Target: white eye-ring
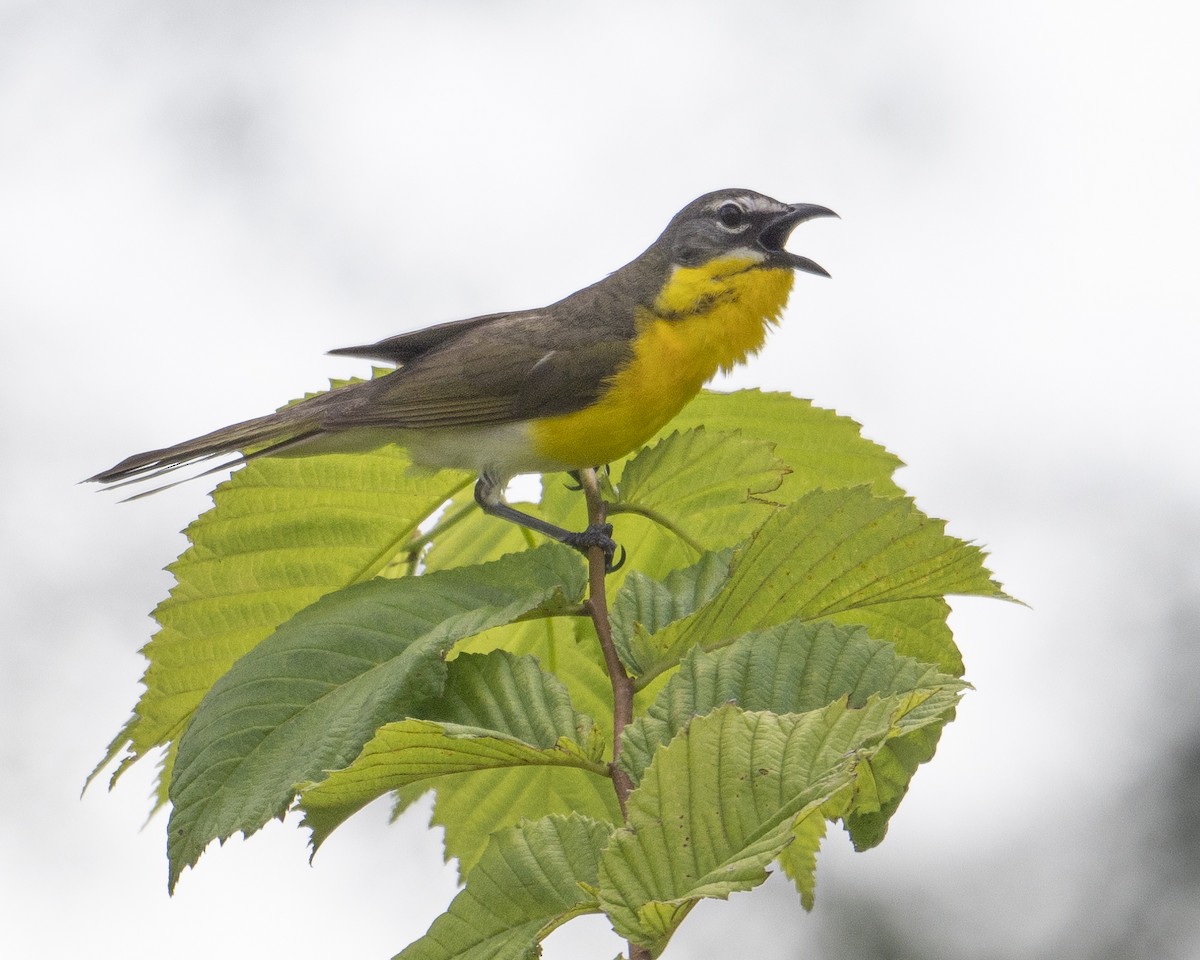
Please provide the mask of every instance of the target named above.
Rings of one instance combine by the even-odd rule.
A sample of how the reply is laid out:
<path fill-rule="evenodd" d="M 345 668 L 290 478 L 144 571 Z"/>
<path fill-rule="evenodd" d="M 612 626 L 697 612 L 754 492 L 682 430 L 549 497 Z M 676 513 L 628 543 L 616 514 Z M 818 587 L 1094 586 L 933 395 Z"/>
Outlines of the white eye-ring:
<path fill-rule="evenodd" d="M 748 224 L 746 213 L 741 206 L 733 202 L 726 202 L 717 209 L 717 217 L 722 226 L 731 231 L 737 232 L 745 228 Z"/>

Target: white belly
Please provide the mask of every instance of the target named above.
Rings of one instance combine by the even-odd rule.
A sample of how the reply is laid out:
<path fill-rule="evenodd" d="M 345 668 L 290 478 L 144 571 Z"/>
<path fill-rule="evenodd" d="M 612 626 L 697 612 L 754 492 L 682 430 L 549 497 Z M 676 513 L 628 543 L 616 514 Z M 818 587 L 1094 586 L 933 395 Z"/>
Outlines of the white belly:
<path fill-rule="evenodd" d="M 397 431 L 392 440 L 408 450 L 415 464 L 435 468 L 456 468 L 482 473 L 486 471 L 498 479 L 507 479 L 518 474 L 548 472 L 569 469 L 566 465 L 539 457 L 533 450 L 528 421 L 506 424 L 456 427 Z"/>

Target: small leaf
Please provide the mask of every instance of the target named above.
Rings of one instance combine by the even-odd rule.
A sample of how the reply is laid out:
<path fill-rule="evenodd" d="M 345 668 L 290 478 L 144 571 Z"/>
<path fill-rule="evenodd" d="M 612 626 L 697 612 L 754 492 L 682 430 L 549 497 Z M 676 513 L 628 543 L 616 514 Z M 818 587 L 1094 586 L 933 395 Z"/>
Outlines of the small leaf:
<path fill-rule="evenodd" d="M 860 769 L 859 778 L 871 774 L 877 802 L 868 810 L 861 803 L 832 815 L 843 819 L 857 850 L 879 844 L 919 765 L 933 758 L 943 725 L 953 718 L 958 695 L 967 685 L 953 675 L 909 657 L 898 655 L 893 644 L 872 639 L 864 628 L 794 621 L 787 624 L 747 635 L 708 654 L 694 647 L 645 713 L 624 729 L 621 765 L 637 783 L 655 750 L 683 729 L 693 715 L 706 713 L 722 703 L 735 702 L 744 709 L 791 713 L 815 709 L 845 695 L 852 707 L 861 706 L 870 695 L 894 695 L 916 691 L 933 692 L 927 701 L 908 715 L 906 722 L 920 721 L 911 732 L 888 741 L 869 762 L 869 770 Z M 812 889 L 798 882 L 803 901 L 811 905 Z"/>
<path fill-rule="evenodd" d="M 578 767 L 607 778 L 607 770 L 589 750 L 593 747 L 591 719 L 574 713 L 566 690 L 558 679 L 541 671 L 534 659 L 497 651 L 490 654 L 461 656 L 448 663 L 446 688 L 442 695 L 419 708 L 422 719 L 408 719 L 383 725 L 351 765 L 318 782 L 300 785 L 301 806 L 306 812 L 305 823 L 312 829 L 314 851 L 335 827 L 375 798 L 404 786 L 449 775 L 487 769 L 541 765 Z"/>
<path fill-rule="evenodd" d="M 489 653 L 496 650 L 535 657 L 543 669 L 559 677 L 570 690 L 572 703 L 577 711 L 591 717 L 595 725 L 606 732 L 611 727 L 611 687 L 590 619 L 583 616 L 526 620 L 487 630 L 456 645 L 452 657 L 468 653 Z"/>
<path fill-rule="evenodd" d="M 661 630 L 670 623 L 690 615 L 710 600 L 724 584 L 730 574 L 732 549 L 706 553 L 695 565 L 671 572 L 661 583 L 635 570 L 629 574 L 613 601 L 610 620 L 616 647 L 626 665 L 634 668 L 631 646 L 635 635 L 647 636 Z"/>
<path fill-rule="evenodd" d="M 804 910 L 811 910 L 815 903 L 815 883 L 816 855 L 826 832 L 826 823 L 832 814 L 827 809 L 831 807 L 838 809 L 846 804 L 835 797 L 821 807 L 805 816 L 797 819 L 793 827 L 793 840 L 780 853 L 777 859 L 787 876 L 793 881 L 800 895 Z"/>
<path fill-rule="evenodd" d="M 613 827 L 574 814 L 528 821 L 497 833 L 476 866 L 468 873 L 465 888 L 455 897 L 447 912 L 436 919 L 427 934 L 401 952 L 395 960 L 533 960 L 541 953 L 538 944 L 561 924 L 576 916 L 600 911 L 594 895 L 587 891 L 596 886 L 598 854 Z"/>
<path fill-rule="evenodd" d="M 885 837 L 889 821 L 901 802 L 918 767 L 933 757 L 944 725 L 953 719 L 953 709 L 942 712 L 941 722 L 920 728 L 906 735 L 892 740 L 868 763 L 875 799 L 873 808 L 859 807 L 848 811 L 844 819 L 846 829 L 856 850 L 862 851 L 878 845 Z"/>
<path fill-rule="evenodd" d="M 558 677 L 543 670 L 535 657 L 514 655 L 498 650 L 485 654 L 461 655 L 449 662 L 445 689 L 439 697 L 425 705 L 421 714 L 422 718 L 495 732 L 513 737 L 540 748 L 549 748 L 565 737 L 583 745 L 590 738 L 592 718 L 574 711 L 567 688 Z"/>
<path fill-rule="evenodd" d="M 209 841 L 240 831 L 248 834 L 286 811 L 298 783 L 349 764 L 382 724 L 408 715 L 442 691 L 446 670 L 443 657 L 458 639 L 536 611 L 545 616 L 564 612 L 582 596 L 585 571 L 573 551 L 558 545 L 549 545 L 482 566 L 396 580 L 378 579 L 329 595 L 300 613 L 242 658 L 213 686 L 181 740 L 169 797 L 174 809 L 169 824 L 170 883 L 173 887 L 183 867 L 194 864 Z"/>

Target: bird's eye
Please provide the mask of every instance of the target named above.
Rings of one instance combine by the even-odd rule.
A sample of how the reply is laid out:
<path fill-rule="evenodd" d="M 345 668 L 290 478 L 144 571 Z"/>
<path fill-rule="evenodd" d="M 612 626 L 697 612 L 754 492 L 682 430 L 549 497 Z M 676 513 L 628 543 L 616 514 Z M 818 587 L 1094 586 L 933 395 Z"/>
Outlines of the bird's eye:
<path fill-rule="evenodd" d="M 724 203 L 718 210 L 717 215 L 719 220 L 722 225 L 728 229 L 736 229 L 745 225 L 745 213 L 740 206 L 732 202 Z"/>

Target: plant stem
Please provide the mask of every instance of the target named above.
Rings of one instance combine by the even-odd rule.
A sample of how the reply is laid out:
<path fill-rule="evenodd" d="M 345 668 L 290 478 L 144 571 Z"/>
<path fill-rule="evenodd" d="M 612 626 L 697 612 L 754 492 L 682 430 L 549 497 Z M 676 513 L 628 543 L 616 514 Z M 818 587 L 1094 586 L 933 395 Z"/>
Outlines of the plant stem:
<path fill-rule="evenodd" d="M 607 604 L 605 558 L 603 550 L 599 547 L 591 547 L 588 554 L 589 570 L 589 595 L 584 604 L 594 623 L 613 691 L 613 758 L 609 768 L 622 815 L 627 820 L 627 798 L 633 787 L 630 777 L 618 765 L 621 748 L 621 736 L 624 728 L 632 719 L 634 686 L 619 657 L 613 642 Z M 590 524 L 604 524 L 606 515 L 606 505 L 601 494 L 595 470 L 587 467 L 579 472 L 587 504 Z M 628 945 L 628 960 L 650 960 L 651 954 L 648 949 L 630 941 Z"/>
<path fill-rule="evenodd" d="M 628 796 L 633 786 L 631 779 L 618 765 L 621 748 L 621 736 L 624 728 L 632 719 L 634 686 L 615 649 L 609 618 L 605 580 L 606 576 L 604 551 L 599 547 L 592 547 L 588 552 L 589 570 L 589 596 L 584 605 L 594 623 L 613 692 L 613 757 L 610 768 L 616 794 L 623 818 L 627 816 L 626 805 Z M 601 494 L 595 469 L 587 468 L 580 471 L 580 478 L 587 503 L 590 524 L 601 524 L 605 523 L 606 507 Z"/>
<path fill-rule="evenodd" d="M 661 513 L 650 508 L 634 503 L 620 503 L 612 505 L 611 514 L 626 513 L 639 515 L 657 524 L 675 535 L 689 547 L 699 556 L 705 554 L 705 547 Z"/>

